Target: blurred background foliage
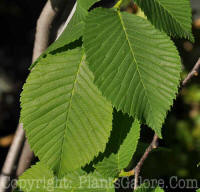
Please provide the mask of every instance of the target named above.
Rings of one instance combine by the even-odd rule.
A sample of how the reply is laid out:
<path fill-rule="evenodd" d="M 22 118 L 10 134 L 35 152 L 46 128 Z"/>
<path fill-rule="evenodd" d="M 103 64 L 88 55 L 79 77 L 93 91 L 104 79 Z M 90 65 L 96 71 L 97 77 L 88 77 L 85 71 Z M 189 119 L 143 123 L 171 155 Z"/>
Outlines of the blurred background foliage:
<path fill-rule="evenodd" d="M 0 47 L 0 167 L 1 169 L 18 123 L 20 110 L 19 101 L 19 96 L 28 73 L 28 68 L 31 63 L 32 50 L 33 46 L 35 29 L 37 19 L 45 2 L 42 0 L 0 0 L 0 22 L 1 26 Z M 200 168 L 197 166 L 200 161 L 200 77 L 198 76 L 191 81 L 188 85 L 180 90 L 174 105 L 169 113 L 163 129 L 163 139 L 159 145 L 169 150 L 158 150 L 152 153 L 146 161 L 142 170 L 142 175 L 145 178 L 162 178 L 166 179 L 175 174 L 180 178 L 191 178 L 200 179 Z M 195 38 L 195 44 L 183 39 L 173 39 L 182 57 L 183 69 L 182 78 L 184 78 L 197 61 L 200 56 L 200 0 L 191 0 L 193 16 L 193 31 Z M 142 132 L 142 141 L 150 143 L 153 133 L 149 128 L 143 127 Z M 133 3 L 126 10 L 127 12 L 142 14 Z"/>

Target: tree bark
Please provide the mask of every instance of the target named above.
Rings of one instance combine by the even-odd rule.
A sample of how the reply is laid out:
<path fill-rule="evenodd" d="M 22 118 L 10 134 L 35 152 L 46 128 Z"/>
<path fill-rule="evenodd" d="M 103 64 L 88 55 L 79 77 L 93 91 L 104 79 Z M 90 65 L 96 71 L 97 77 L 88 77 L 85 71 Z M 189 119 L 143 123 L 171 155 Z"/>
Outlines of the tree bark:
<path fill-rule="evenodd" d="M 2 170 L 0 177 L 0 192 L 4 192 L 7 191 L 8 186 L 10 182 L 11 177 L 15 168 L 16 163 L 18 159 L 22 146 L 24 142 L 24 131 L 22 125 L 23 124 L 19 124 L 18 128 L 17 128 L 15 136 L 11 146 L 8 153 L 3 167 Z"/>

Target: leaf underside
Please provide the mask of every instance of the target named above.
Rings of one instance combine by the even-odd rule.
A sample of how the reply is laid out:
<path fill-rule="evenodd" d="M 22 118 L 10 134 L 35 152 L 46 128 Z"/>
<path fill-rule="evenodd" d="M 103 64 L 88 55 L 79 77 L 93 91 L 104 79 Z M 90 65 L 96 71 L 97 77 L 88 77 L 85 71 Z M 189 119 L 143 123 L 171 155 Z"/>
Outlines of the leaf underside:
<path fill-rule="evenodd" d="M 194 39 L 194 38 L 192 34 L 192 16 L 190 2 L 189 0 L 139 0 L 135 0 L 135 1 L 141 8 L 144 12 L 147 17 L 152 23 L 154 25 L 159 29 L 174 37 L 181 37 L 186 38 L 192 41 L 193 43 Z"/>
<path fill-rule="evenodd" d="M 96 165 L 95 167 L 98 172 L 102 175 L 106 177 L 116 177 L 119 172 L 128 166 L 131 160 L 134 153 L 135 153 L 140 135 L 140 125 L 138 121 L 136 120 L 135 120 L 130 130 L 125 139 L 121 145 L 117 153 L 115 155 L 114 153 L 109 156 L 108 158 L 104 158 L 104 160 Z M 121 136 L 122 133 L 121 134 L 119 131 L 118 137 L 115 139 L 120 141 L 117 142 L 120 142 Z M 121 129 L 121 132 L 124 130 L 122 129 Z"/>
<path fill-rule="evenodd" d="M 117 110 L 121 110 L 137 118 L 149 126 L 161 137 L 161 128 L 167 112 L 172 104 L 177 92 L 180 78 L 180 73 L 181 69 L 180 58 L 174 45 L 171 41 L 168 36 L 154 28 L 150 23 L 143 18 L 126 13 L 121 13 L 115 10 L 111 10 L 99 8 L 89 13 L 87 19 L 83 42 L 86 53 L 86 58 L 89 64 L 90 69 L 93 71 L 95 78 L 95 83 L 107 99 L 110 100 Z"/>
<path fill-rule="evenodd" d="M 84 165 L 93 159 L 93 157 L 104 151 L 112 126 L 112 106 L 104 99 L 99 91 L 93 83 L 93 76 L 85 63 L 85 57 L 82 48 L 78 48 L 66 52 L 55 55 L 50 55 L 38 63 L 30 75 L 23 89 L 21 97 L 21 104 L 22 108 L 21 115 L 21 121 L 23 124 L 31 147 L 40 160 L 48 164 L 60 178 L 66 172 L 74 170 Z"/>

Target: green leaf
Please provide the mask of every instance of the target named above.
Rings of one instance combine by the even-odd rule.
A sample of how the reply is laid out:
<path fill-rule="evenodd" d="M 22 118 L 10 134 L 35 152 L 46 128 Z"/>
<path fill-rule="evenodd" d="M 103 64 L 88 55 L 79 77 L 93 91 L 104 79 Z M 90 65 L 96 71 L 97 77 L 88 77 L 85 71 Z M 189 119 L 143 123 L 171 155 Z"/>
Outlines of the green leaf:
<path fill-rule="evenodd" d="M 148 21 L 142 18 L 125 12 L 121 13 L 115 10 L 98 8 L 91 12 L 87 18 L 83 44 L 85 48 L 87 59 L 90 68 L 93 72 L 95 77 L 95 83 L 107 99 L 111 101 L 114 106 L 119 110 L 128 113 L 134 117 L 136 117 L 148 125 L 161 137 L 161 128 L 167 112 L 172 104 L 177 92 L 180 79 L 181 65 L 180 58 L 174 45 L 168 36 L 154 28 Z"/>
<path fill-rule="evenodd" d="M 143 184 L 134 191 L 137 192 L 164 192 L 164 190 L 159 187 L 154 188 L 153 189 L 151 185 L 150 187 L 148 183 L 145 183 Z"/>
<path fill-rule="evenodd" d="M 30 70 L 31 69 L 45 56 L 53 51 L 55 52 L 58 48 L 59 49 L 80 38 L 83 34 L 85 23 L 86 16 L 88 15 L 88 9 L 95 3 L 99 1 L 100 0 L 77 0 L 77 3 L 76 10 L 72 18 L 67 26 L 61 35 L 55 42 L 51 44 L 43 54 L 30 66 Z"/>
<path fill-rule="evenodd" d="M 78 191 L 91 192 L 96 191 L 103 192 L 107 191 L 108 192 L 112 192 L 116 191 L 114 189 L 113 178 L 106 179 L 96 172 L 88 175 L 84 172 L 80 170 L 76 171 L 73 171 L 73 172 L 66 175 L 62 178 L 58 179 L 54 176 L 52 171 L 44 164 L 40 162 L 39 162 L 26 171 L 19 179 L 17 183 L 20 188 L 21 189 L 25 192 L 50 192 L 48 191 L 57 192 L 80 192 Z"/>
<path fill-rule="evenodd" d="M 140 135 L 140 125 L 138 121 L 136 120 L 135 120 L 127 136 L 121 145 L 118 152 L 115 155 L 114 153 L 109 156 L 109 157 L 104 159 L 103 161 L 99 163 L 95 166 L 96 170 L 104 176 L 109 177 L 116 177 L 119 172 L 125 168 L 127 167 L 131 160 L 134 153 L 135 153 Z M 118 136 L 117 138 L 116 136 L 116 143 L 121 142 L 121 134 L 119 131 Z M 122 128 L 122 130 L 121 133 L 123 130 Z"/>
<path fill-rule="evenodd" d="M 60 183 L 62 183 L 57 187 L 56 188 L 56 192 L 96 192 L 94 191 L 103 192 L 115 192 L 113 181 L 113 178 L 106 178 L 102 177 L 102 175 L 97 172 L 96 172 L 89 174 L 85 174 L 71 173 L 65 176 Z M 69 185 L 66 185 L 65 181 L 69 181 L 68 182 Z M 65 183 L 65 186 L 62 184 Z"/>
<path fill-rule="evenodd" d="M 197 192 L 200 192 L 200 189 L 198 189 Z"/>
<path fill-rule="evenodd" d="M 55 172 L 60 177 L 66 172 L 74 170 L 84 165 L 92 160 L 100 152 L 104 151 L 112 126 L 112 105 L 104 99 L 99 91 L 93 83 L 93 75 L 89 70 L 85 62 L 85 56 L 81 48 L 76 49 L 54 55 L 50 55 L 39 62 L 31 73 L 23 89 L 21 97 L 21 105 L 22 109 L 21 114 L 21 120 L 23 124 L 31 147 L 40 160 L 48 164 Z"/>
<path fill-rule="evenodd" d="M 139 5 L 146 15 L 149 20 L 159 29 L 174 37 L 182 37 L 190 39 L 193 43 L 194 39 L 194 38 L 192 34 L 192 18 L 190 2 L 189 0 L 135 0 L 135 2 Z"/>
<path fill-rule="evenodd" d="M 23 174 L 19 179 L 17 183 L 17 184 L 21 190 L 22 190 L 25 192 L 44 192 L 48 191 L 47 188 L 50 189 L 50 188 L 53 189 L 54 187 L 54 176 L 52 171 L 44 164 L 40 162 L 33 166 L 24 173 Z"/>
<path fill-rule="evenodd" d="M 127 114 L 124 114 L 120 111 L 116 111 L 116 109 L 114 109 L 113 112 L 113 126 L 109 140 L 109 141 L 104 152 L 104 157 L 108 157 L 113 153 L 115 153 L 116 154 L 119 150 L 120 147 L 124 141 L 127 136 L 127 135 L 130 131 L 131 128 L 133 124 L 133 118 L 128 116 Z"/>
<path fill-rule="evenodd" d="M 94 165 L 95 165 L 102 161 L 105 157 L 109 157 L 112 153 L 116 153 L 115 154 L 118 152 L 121 145 L 125 139 L 128 133 L 129 133 L 133 123 L 133 118 L 128 116 L 128 114 L 124 114 L 120 111 L 116 111 L 114 108 L 113 113 L 112 130 L 110 135 L 109 142 L 107 143 L 105 151 L 102 153 L 101 153 L 96 157 L 94 159 L 89 165 L 85 165 L 87 166 L 83 169 L 86 170 L 89 174 L 89 172 L 94 171 Z M 120 134 L 120 138 L 119 136 Z"/>

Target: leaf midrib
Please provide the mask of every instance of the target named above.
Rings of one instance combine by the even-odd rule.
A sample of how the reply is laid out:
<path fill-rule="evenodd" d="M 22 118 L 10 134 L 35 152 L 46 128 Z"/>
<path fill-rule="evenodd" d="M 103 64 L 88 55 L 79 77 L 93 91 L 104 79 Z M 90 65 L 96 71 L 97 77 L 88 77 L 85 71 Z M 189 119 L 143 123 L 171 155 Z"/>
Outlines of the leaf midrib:
<path fill-rule="evenodd" d="M 125 34 L 126 39 L 128 43 L 130 49 L 134 60 L 135 61 L 137 73 L 139 74 L 140 80 L 142 85 L 144 89 L 145 97 L 147 98 L 147 102 L 149 105 L 151 113 L 152 112 L 153 112 L 149 99 L 147 96 L 147 92 L 146 94 L 147 91 L 143 81 L 139 70 L 137 61 L 135 57 L 134 51 L 129 40 L 129 39 L 125 26 L 124 22 L 122 18 L 121 13 L 120 11 L 117 11 L 120 21 L 121 24 L 124 32 Z"/>
<path fill-rule="evenodd" d="M 69 102 L 68 110 L 66 114 L 66 118 L 65 129 L 62 141 L 61 144 L 62 142 L 61 146 L 62 145 L 61 149 L 60 158 L 59 162 L 58 175 L 60 175 L 61 166 L 62 166 L 61 162 L 63 157 L 63 152 L 64 148 L 63 147 L 66 135 L 66 130 L 68 126 L 67 126 L 69 118 L 70 111 L 72 106 L 73 96 L 74 96 L 75 88 L 77 81 L 78 76 L 80 71 L 81 65 L 83 63 L 84 57 L 84 53 L 82 53 L 82 56 L 80 62 L 78 66 L 77 71 L 75 76 L 73 85 L 70 97 Z"/>

